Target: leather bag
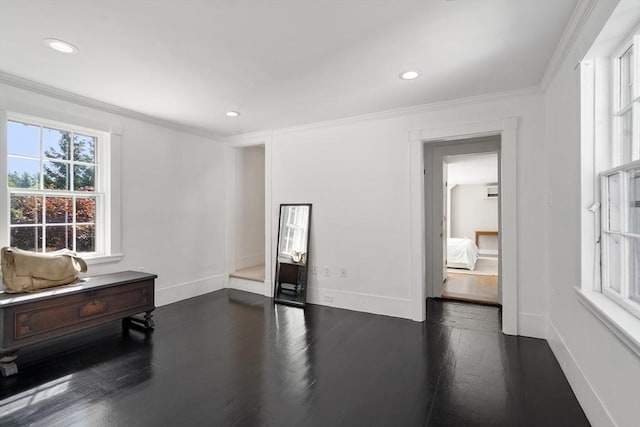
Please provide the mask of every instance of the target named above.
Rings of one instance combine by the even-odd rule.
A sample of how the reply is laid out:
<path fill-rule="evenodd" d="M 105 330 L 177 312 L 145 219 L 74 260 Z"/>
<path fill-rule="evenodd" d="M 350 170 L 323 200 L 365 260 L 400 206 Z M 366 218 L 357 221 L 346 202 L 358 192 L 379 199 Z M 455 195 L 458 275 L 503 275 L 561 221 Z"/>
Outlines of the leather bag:
<path fill-rule="evenodd" d="M 73 283 L 79 279 L 78 272 L 87 272 L 87 263 L 74 252 L 66 249 L 47 253 L 39 253 L 17 249 L 12 247 L 4 247 L 0 250 L 2 278 L 6 287 L 5 292 L 9 293 L 36 292 L 51 287 Z"/>

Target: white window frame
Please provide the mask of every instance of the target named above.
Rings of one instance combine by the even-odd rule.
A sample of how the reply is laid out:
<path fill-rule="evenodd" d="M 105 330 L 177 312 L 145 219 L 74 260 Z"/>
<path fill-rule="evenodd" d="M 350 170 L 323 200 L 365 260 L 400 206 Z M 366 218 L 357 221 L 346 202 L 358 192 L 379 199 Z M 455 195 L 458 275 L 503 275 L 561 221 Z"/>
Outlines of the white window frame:
<path fill-rule="evenodd" d="M 629 249 L 631 239 L 640 239 L 640 235 L 624 231 L 607 231 L 605 226 L 609 221 L 609 211 L 606 207 L 609 196 L 606 181 L 609 177 L 616 175 L 620 176 L 620 192 L 623 196 L 620 205 L 624 205 L 629 193 L 628 184 L 629 180 L 628 171 L 640 168 L 640 159 L 600 173 L 603 205 L 601 233 L 602 272 L 601 291 L 607 296 L 640 319 L 640 304 L 631 298 L 630 267 Z M 610 267 L 609 262 L 608 243 L 613 236 L 617 236 L 622 240 L 621 251 L 621 265 L 617 266 L 621 269 L 619 292 L 610 285 Z M 620 218 L 621 229 L 625 228 L 629 221 L 626 208 L 622 208 Z"/>
<path fill-rule="evenodd" d="M 600 291 L 640 319 L 640 305 L 631 299 L 630 266 L 629 258 L 630 242 L 640 236 L 626 231 L 629 224 L 629 219 L 627 213 L 629 201 L 628 182 L 628 171 L 640 168 L 640 142 L 638 130 L 638 124 L 640 99 L 638 92 L 638 43 L 640 39 L 637 34 L 626 40 L 613 54 L 610 61 L 610 66 L 612 71 L 611 86 L 611 113 L 608 118 L 612 123 L 612 133 L 608 143 L 603 149 L 610 150 L 611 163 L 607 169 L 599 172 L 600 180 L 602 211 L 600 223 L 601 269 Z M 616 174 L 619 178 L 619 187 L 621 212 L 619 217 L 620 225 L 620 230 L 609 230 L 607 225 L 610 221 L 608 205 L 609 196 L 608 179 Z M 630 77 L 633 89 L 628 104 L 621 105 L 621 59 L 631 49 L 632 73 Z M 631 146 L 631 159 L 625 159 L 623 150 L 622 117 L 631 110 L 632 129 Z M 615 236 L 621 241 L 621 263 L 614 267 L 610 266 L 609 245 Z M 620 290 L 615 290 L 610 283 L 613 268 L 620 268 Z M 596 99 L 596 103 L 605 101 Z"/>
<path fill-rule="evenodd" d="M 96 192 L 82 192 L 84 196 L 99 196 L 101 200 L 97 207 L 96 216 L 96 252 L 82 254 L 89 264 L 98 264 L 121 261 L 122 257 L 120 247 L 121 243 L 120 228 L 121 224 L 120 213 L 120 181 L 119 177 L 120 169 L 119 159 L 120 153 L 120 135 L 100 129 L 78 125 L 82 118 L 74 118 L 73 123 L 11 111 L 0 110 L 0 151 L 2 158 L 0 165 L 0 199 L 5 201 L 6 209 L 0 209 L 0 246 L 9 246 L 10 238 L 9 209 L 11 192 L 8 187 L 8 165 L 7 124 L 9 120 L 76 132 L 98 138 L 96 153 Z M 46 192 L 52 195 L 55 193 L 44 190 L 34 190 L 39 194 Z M 16 192 L 26 193 L 30 190 L 17 189 Z M 70 191 L 67 195 L 79 193 Z"/>
<path fill-rule="evenodd" d="M 632 154 L 632 158 L 640 158 L 638 139 L 639 133 L 639 126 L 634 125 L 633 121 L 638 119 L 639 110 L 638 105 L 639 100 L 638 85 L 639 81 L 638 76 L 638 60 L 640 36 L 636 35 L 626 41 L 620 48 L 616 50 L 610 61 L 613 72 L 612 90 L 613 133 L 611 140 L 613 145 L 612 150 L 613 167 L 621 166 L 624 162 L 621 147 L 621 119 L 624 114 L 631 110 L 632 112 L 632 150 L 636 152 Z M 620 90 L 621 85 L 620 78 L 620 58 L 631 48 L 633 48 L 633 74 L 631 77 L 633 85 L 633 91 L 628 105 L 624 106 L 620 106 Z M 627 160 L 628 163 L 633 160 Z"/>
<path fill-rule="evenodd" d="M 640 358 L 640 305 L 628 297 L 630 275 L 628 249 L 624 247 L 620 262 L 623 281 L 619 293 L 608 286 L 607 243 L 606 227 L 608 219 L 606 178 L 618 172 L 621 176 L 621 192 L 625 198 L 629 197 L 627 190 L 628 182 L 627 171 L 640 165 L 640 113 L 639 109 L 640 57 L 640 13 L 636 14 L 637 20 L 634 29 L 628 23 L 628 14 L 616 11 L 588 52 L 581 62 L 580 83 L 582 167 L 582 209 L 581 218 L 582 240 L 582 264 L 581 285 L 575 288 L 578 299 L 590 311 Z M 632 134 L 636 160 L 631 159 L 625 164 L 621 163 L 620 140 L 620 113 L 625 109 L 618 108 L 619 102 L 620 73 L 618 60 L 632 43 L 634 48 L 633 92 L 631 102 L 633 111 Z M 622 232 L 627 225 L 627 211 L 620 215 Z M 611 40 L 618 38 L 618 46 L 611 50 Z M 621 210 L 628 209 L 621 200 Z"/>

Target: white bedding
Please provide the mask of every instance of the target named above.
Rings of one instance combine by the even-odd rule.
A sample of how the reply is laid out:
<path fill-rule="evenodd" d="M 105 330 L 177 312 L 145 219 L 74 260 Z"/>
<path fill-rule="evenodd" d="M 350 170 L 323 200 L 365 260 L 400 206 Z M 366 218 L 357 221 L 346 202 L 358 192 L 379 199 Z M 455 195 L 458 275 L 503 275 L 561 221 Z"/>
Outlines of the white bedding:
<path fill-rule="evenodd" d="M 447 267 L 456 268 L 464 268 L 473 271 L 475 268 L 476 262 L 478 258 L 478 249 L 476 245 L 472 240 L 465 238 L 449 238 L 447 241 Z"/>

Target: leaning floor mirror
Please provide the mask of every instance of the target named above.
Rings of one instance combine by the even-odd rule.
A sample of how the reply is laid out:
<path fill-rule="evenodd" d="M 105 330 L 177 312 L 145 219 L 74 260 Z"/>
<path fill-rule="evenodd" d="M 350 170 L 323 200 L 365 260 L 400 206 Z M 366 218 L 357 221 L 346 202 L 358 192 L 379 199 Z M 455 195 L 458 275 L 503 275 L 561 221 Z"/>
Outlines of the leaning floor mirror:
<path fill-rule="evenodd" d="M 302 307 L 306 305 L 306 298 L 309 256 L 309 245 L 311 210 L 312 204 L 281 204 L 280 208 L 276 264 L 275 270 L 274 302 Z"/>

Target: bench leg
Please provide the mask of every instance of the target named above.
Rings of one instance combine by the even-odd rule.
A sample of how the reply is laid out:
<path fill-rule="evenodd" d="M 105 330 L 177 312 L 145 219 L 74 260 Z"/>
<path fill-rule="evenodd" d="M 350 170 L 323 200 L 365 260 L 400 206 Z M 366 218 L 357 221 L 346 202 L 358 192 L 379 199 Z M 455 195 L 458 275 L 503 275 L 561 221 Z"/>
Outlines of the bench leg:
<path fill-rule="evenodd" d="M 150 311 L 145 312 L 144 319 L 145 319 L 144 324 L 147 329 L 154 329 L 155 327 L 155 323 L 153 319 L 153 315 L 152 310 Z"/>
<path fill-rule="evenodd" d="M 147 330 L 152 330 L 156 327 L 153 318 L 153 309 L 145 312 L 144 316 L 142 318 L 138 316 L 134 316 L 123 319 L 123 327 L 128 328 L 131 326 L 141 326 Z"/>
<path fill-rule="evenodd" d="M 16 365 L 17 355 L 15 354 L 8 354 L 0 357 L 0 376 L 7 377 L 18 373 L 17 363 Z"/>

